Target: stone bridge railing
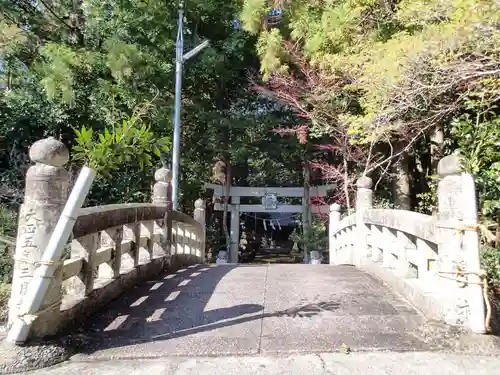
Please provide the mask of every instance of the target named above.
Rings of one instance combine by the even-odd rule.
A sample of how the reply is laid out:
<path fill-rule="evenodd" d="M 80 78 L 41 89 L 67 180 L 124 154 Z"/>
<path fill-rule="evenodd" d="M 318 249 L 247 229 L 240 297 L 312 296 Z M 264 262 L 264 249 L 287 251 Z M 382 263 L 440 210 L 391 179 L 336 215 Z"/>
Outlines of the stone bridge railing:
<path fill-rule="evenodd" d="M 373 182 L 367 177 L 360 178 L 357 182 L 357 195 L 356 212 L 340 220 L 340 206 L 336 204 L 332 205 L 330 211 L 329 246 L 331 264 L 350 264 L 362 268 L 390 285 L 422 311 L 428 318 L 442 320 L 454 325 L 467 326 L 475 332 L 485 333 L 485 309 L 482 288 L 479 253 L 479 238 L 477 230 L 477 209 L 475 187 L 472 176 L 461 172 L 460 159 L 456 156 L 448 156 L 441 160 L 438 167 L 440 178 L 438 185 L 438 213 L 432 216 L 410 211 L 373 208 L 371 187 Z"/>
<path fill-rule="evenodd" d="M 69 245 L 70 251 L 59 262 L 48 292 L 44 296 L 41 310 L 32 314 L 20 316 L 20 307 L 28 285 L 40 264 L 43 253 L 67 199 L 69 180 L 69 174 L 63 167 L 68 160 L 68 151 L 61 143 L 53 139 L 47 139 L 35 143 L 30 150 L 30 157 L 35 163 L 27 172 L 25 196 L 20 212 L 11 300 L 9 304 L 9 326 L 16 318 L 29 319 L 31 324 L 30 338 L 43 337 L 59 333 L 76 324 L 139 282 L 150 278 L 167 269 L 174 269 L 204 262 L 205 250 L 205 204 L 202 199 L 195 202 L 194 218 L 171 209 L 171 175 L 169 169 L 156 170 L 151 204 L 135 203 L 82 208 L 75 223 Z"/>

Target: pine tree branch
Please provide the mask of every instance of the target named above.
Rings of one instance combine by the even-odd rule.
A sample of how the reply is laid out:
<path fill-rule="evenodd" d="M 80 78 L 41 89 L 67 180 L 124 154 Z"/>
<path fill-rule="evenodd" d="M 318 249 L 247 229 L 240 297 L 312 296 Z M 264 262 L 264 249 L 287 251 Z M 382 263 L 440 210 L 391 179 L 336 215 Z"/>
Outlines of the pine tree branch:
<path fill-rule="evenodd" d="M 47 10 L 59 21 L 69 29 L 72 31 L 76 30 L 76 28 L 67 23 L 62 17 L 57 14 L 56 13 L 44 0 L 40 0 L 40 2 L 45 8 Z"/>

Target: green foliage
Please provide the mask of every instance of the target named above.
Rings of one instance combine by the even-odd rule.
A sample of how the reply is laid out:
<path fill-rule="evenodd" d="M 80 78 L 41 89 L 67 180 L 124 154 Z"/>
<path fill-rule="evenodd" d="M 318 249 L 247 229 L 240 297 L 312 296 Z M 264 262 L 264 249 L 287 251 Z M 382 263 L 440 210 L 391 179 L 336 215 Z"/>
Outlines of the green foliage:
<path fill-rule="evenodd" d="M 8 303 L 10 296 L 10 285 L 8 284 L 4 284 L 0 283 L 0 322 L 1 322 L 7 319 L 9 310 L 8 307 Z"/>
<path fill-rule="evenodd" d="M 373 207 L 379 209 L 399 209 L 395 205 L 389 198 L 377 195 L 377 196 L 374 197 L 373 202 Z"/>
<path fill-rule="evenodd" d="M 0 242 L 0 286 L 4 283 L 8 284 L 11 282 L 13 273 L 13 267 L 14 263 L 13 259 L 14 245 L 10 245 L 6 246 L 6 245 Z"/>
<path fill-rule="evenodd" d="M 207 241 L 206 245 L 208 249 L 211 249 L 212 256 L 215 260 L 216 255 L 220 248 L 226 244 L 226 240 L 224 236 L 220 232 L 219 223 L 213 220 L 207 224 L 206 241 Z M 213 259 L 208 260 L 211 262 Z"/>
<path fill-rule="evenodd" d="M 0 203 L 0 288 L 2 287 L 2 283 L 10 283 L 12 277 L 13 267 L 13 257 L 14 245 L 17 232 L 17 216 L 13 210 L 6 205 Z"/>
<path fill-rule="evenodd" d="M 287 2 L 285 24 L 269 30 L 261 30 L 257 44 L 263 77 L 272 81 L 267 87 L 304 117 L 310 142 L 328 136 L 336 149 L 355 150 L 355 162 L 346 166 L 350 175 L 359 174 L 359 164 L 366 162 L 366 169 L 382 174 L 384 181 L 391 177 L 390 158 L 395 153 L 394 146 L 405 148 L 415 160 L 422 162 L 420 171 L 408 170 L 420 181 L 427 179 L 429 187 L 415 186 L 412 193 L 419 211 L 429 213 L 435 209 L 435 182 L 428 177 L 436 173 L 434 151 L 443 156 L 457 148 L 465 157 L 465 170 L 474 173 L 479 193 L 481 212 L 485 220 L 499 222 L 499 128 L 497 103 L 499 98 L 500 38 L 498 3 L 494 0 L 438 0 L 386 2 L 367 0 L 300 1 Z M 444 129 L 445 139 L 443 144 L 430 146 L 429 133 L 438 124 Z M 246 13 L 258 14 L 258 10 L 254 9 Z"/>
<path fill-rule="evenodd" d="M 278 29 L 272 29 L 269 31 L 264 31 L 259 38 L 256 46 L 257 52 L 261 60 L 261 67 L 260 69 L 264 80 L 268 79 L 270 73 L 276 73 L 274 72 L 285 73 L 287 70 L 287 66 L 281 63 L 286 57 L 286 53 L 283 47 L 283 38 Z"/>
<path fill-rule="evenodd" d="M 292 233 L 290 234 L 289 239 L 297 243 L 301 248 L 306 244 L 308 251 L 315 250 L 322 250 L 327 248 L 328 244 L 328 238 L 326 230 L 325 222 L 321 218 L 314 216 L 309 230 L 307 231 L 294 229 Z"/>
<path fill-rule="evenodd" d="M 110 70 L 112 75 L 117 81 L 121 81 L 132 76 L 134 69 L 140 62 L 141 56 L 136 45 L 134 44 L 125 43 L 121 40 L 109 39 L 104 43 L 104 48 L 108 51 L 106 65 Z"/>
<path fill-rule="evenodd" d="M 500 288 L 500 249 L 487 246 L 483 246 L 481 250 L 481 267 L 486 271 L 489 283 L 492 287 L 496 288 Z"/>
<path fill-rule="evenodd" d="M 14 49 L 20 44 L 26 42 L 26 36 L 22 33 L 20 28 L 16 25 L 6 22 L 0 17 L 0 59 L 6 56 Z"/>
<path fill-rule="evenodd" d="M 467 100 L 465 104 L 466 112 L 455 118 L 452 123 L 452 133 L 455 137 L 459 151 L 463 157 L 463 166 L 464 170 L 474 175 L 479 197 L 480 207 L 484 219 L 497 222 L 500 215 L 500 119 L 497 114 L 494 107 L 484 107 L 482 100 L 472 97 Z"/>
<path fill-rule="evenodd" d="M 80 56 L 68 46 L 54 43 L 49 43 L 41 48 L 41 58 L 43 62 L 37 67 L 43 77 L 40 82 L 50 100 L 59 99 L 71 107 L 75 106 L 74 79 L 73 69 L 79 67 L 81 63 Z"/>
<path fill-rule="evenodd" d="M 14 211 L 6 205 L 2 204 L 0 207 L 0 236 L 4 236 L 8 238 L 12 239 L 16 237 L 17 227 L 17 216 Z"/>
<path fill-rule="evenodd" d="M 146 2 L 88 0 L 81 9 L 74 9 L 70 0 L 51 2 L 49 9 L 31 4 L 0 0 L 0 60 L 0 139 L 9 140 L 0 147 L 0 187 L 9 193 L 0 199 L 21 203 L 25 172 L 29 164 L 27 152 L 32 142 L 50 135 L 62 140 L 73 151 L 73 163 L 90 163 L 96 166 L 113 165 L 102 170 L 106 175 L 113 174 L 113 178 L 100 178 L 94 182 L 87 204 L 98 204 L 149 201 L 152 168 L 146 168 L 150 163 L 156 166 L 161 163 L 147 134 L 166 139 L 171 138 L 174 101 L 174 52 L 177 24 L 177 3 L 154 0 Z M 240 184 L 278 185 L 295 185 L 302 180 L 299 166 L 300 150 L 296 143 L 269 132 L 278 125 L 291 122 L 290 112 L 273 106 L 248 89 L 248 69 L 257 69 L 255 45 L 256 38 L 233 27 L 233 20 L 243 7 L 241 1 L 184 0 L 184 39 L 186 52 L 205 39 L 210 39 L 210 46 L 184 64 L 182 88 L 182 122 L 180 198 L 181 209 L 190 208 L 203 191 L 203 183 L 209 180 L 214 160 L 224 154 L 228 154 L 233 166 L 234 182 Z M 123 119 L 130 121 L 136 108 L 145 102 L 151 105 L 140 120 L 148 124 L 146 134 L 139 135 L 142 123 L 124 129 Z M 123 154 L 123 144 L 116 145 L 115 130 L 131 135 Z M 163 153 L 161 161 L 168 165 L 171 156 Z M 82 134 L 75 136 L 75 128 Z"/>
<path fill-rule="evenodd" d="M 107 126 L 102 133 L 98 133 L 96 138 L 93 129 L 83 127 L 79 130 L 75 128 L 76 138 L 76 143 L 73 147 L 72 152 L 73 161 L 84 161 L 86 165 L 106 177 L 110 177 L 110 173 L 125 164 L 133 161 L 137 161 L 141 169 L 153 166 L 152 159 L 152 154 L 160 157 L 161 150 L 166 152 L 169 150 L 170 140 L 168 137 L 156 138 L 152 132 L 150 127 L 141 123 L 137 116 L 133 116 L 126 120 L 123 120 L 121 125 L 114 126 L 110 130 Z"/>
<path fill-rule="evenodd" d="M 436 174 L 428 177 L 428 181 L 427 185 L 428 187 L 428 191 L 422 192 L 417 194 L 418 203 L 415 211 L 426 214 L 431 214 L 437 210 L 437 189 L 439 178 Z"/>
<path fill-rule="evenodd" d="M 395 6 L 391 3 L 369 0 L 337 0 L 333 1 L 295 1 L 287 5 L 288 26 L 261 32 L 258 44 L 261 60 L 261 69 L 265 77 L 286 71 L 282 66 L 292 63 L 284 55 L 278 44 L 280 39 L 292 41 L 298 53 L 321 71 L 324 83 L 318 83 L 318 89 L 329 84 L 329 78 L 344 78 L 344 82 L 333 89 L 332 96 L 347 95 L 360 106 L 358 110 L 354 112 L 331 105 L 329 97 L 324 96 L 320 104 L 317 100 L 314 107 L 323 106 L 322 111 L 327 113 L 329 106 L 341 124 L 348 127 L 351 140 L 358 142 L 384 141 L 396 131 L 413 132 L 425 129 L 449 115 L 449 110 L 443 108 L 442 101 L 449 103 L 460 100 L 460 93 L 476 88 L 485 93 L 482 81 L 495 77 L 499 57 L 498 44 L 499 26 L 498 6 L 494 0 L 450 0 L 402 1 Z M 491 103 L 498 99 L 498 95 L 485 96 L 485 101 Z M 469 64 L 471 54 L 476 57 L 477 65 Z M 498 83 L 496 88 L 488 91 L 498 93 Z"/>
<path fill-rule="evenodd" d="M 491 218 L 498 218 L 500 214 L 500 187 L 499 189 L 500 181 L 500 161 L 495 161 L 489 168 L 482 171 L 480 175 L 477 176 L 476 181 L 479 191 L 482 214 L 486 217 Z"/>
<path fill-rule="evenodd" d="M 262 20 L 269 10 L 268 4 L 268 0 L 244 0 L 242 10 L 240 14 L 240 18 L 242 22 L 244 30 L 245 30 L 251 33 L 256 34 L 260 31 L 262 24 Z"/>

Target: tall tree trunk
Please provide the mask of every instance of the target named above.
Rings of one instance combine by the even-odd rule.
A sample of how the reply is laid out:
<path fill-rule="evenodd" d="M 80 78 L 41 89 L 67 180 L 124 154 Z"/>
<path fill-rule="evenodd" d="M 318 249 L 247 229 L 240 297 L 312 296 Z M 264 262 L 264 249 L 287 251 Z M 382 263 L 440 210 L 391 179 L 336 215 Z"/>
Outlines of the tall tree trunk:
<path fill-rule="evenodd" d="M 85 22 L 82 7 L 83 0 L 73 0 L 73 10 L 70 15 L 70 19 L 69 21 L 72 28 L 72 33 L 75 41 L 79 46 L 83 46 L 85 43 L 84 35 L 82 31 Z"/>
<path fill-rule="evenodd" d="M 304 257 L 306 257 L 309 251 L 308 244 L 310 240 L 311 226 L 311 219 L 310 196 L 310 188 L 311 174 L 308 155 L 306 149 L 306 153 L 304 157 L 304 183 L 303 220 L 302 219 L 303 227 L 303 234 L 304 240 L 303 247 Z"/>
<path fill-rule="evenodd" d="M 500 249 L 500 216 L 498 216 L 497 219 L 497 226 L 495 234 L 495 242 L 494 244 L 495 248 Z"/>
<path fill-rule="evenodd" d="M 442 124 L 437 124 L 432 130 L 430 136 L 430 146 L 431 168 L 431 174 L 437 173 L 437 166 L 440 160 L 443 156 L 444 132 Z"/>
<path fill-rule="evenodd" d="M 397 161 L 392 165 L 393 173 L 392 188 L 393 192 L 394 202 L 397 208 L 405 210 L 411 210 L 411 188 L 410 184 L 409 161 L 409 156 L 407 152 L 403 152 Z M 398 145 L 398 147 L 395 151 L 400 153 L 402 145 Z"/>
<path fill-rule="evenodd" d="M 428 190 L 427 185 L 426 178 L 427 172 L 422 160 L 422 155 L 416 155 L 413 162 L 414 166 L 414 176 L 413 180 L 416 181 L 416 186 L 414 187 L 415 191 L 415 195 L 419 194 L 424 193 Z"/>
<path fill-rule="evenodd" d="M 231 243 L 230 232 L 228 226 L 228 214 L 229 198 L 231 193 L 230 190 L 232 183 L 231 158 L 231 150 L 232 130 L 229 122 L 228 130 L 223 134 L 222 143 L 222 159 L 225 164 L 225 172 L 224 205 L 222 223 L 223 231 L 226 241 L 226 250 L 229 256 Z M 216 104 L 217 110 L 222 111 L 228 109 L 228 102 L 225 98 L 225 93 L 226 89 L 223 80 L 217 83 L 218 88 L 216 98 Z M 224 63 L 227 57 L 223 56 Z"/>
<path fill-rule="evenodd" d="M 344 174 L 343 180 L 344 179 L 343 187 L 345 198 L 346 205 L 349 215 L 351 212 L 351 200 L 349 194 L 349 177 L 348 164 L 347 160 L 344 156 L 343 158 L 343 162 Z"/>
<path fill-rule="evenodd" d="M 231 167 L 229 158 L 225 156 L 226 170 L 226 174 L 224 192 L 224 198 L 223 223 L 223 231 L 226 241 L 226 250 L 229 254 L 230 250 L 231 240 L 230 236 L 230 232 L 228 228 L 228 210 L 231 185 L 232 178 L 231 173 Z M 235 260 L 230 260 L 233 262 Z"/>

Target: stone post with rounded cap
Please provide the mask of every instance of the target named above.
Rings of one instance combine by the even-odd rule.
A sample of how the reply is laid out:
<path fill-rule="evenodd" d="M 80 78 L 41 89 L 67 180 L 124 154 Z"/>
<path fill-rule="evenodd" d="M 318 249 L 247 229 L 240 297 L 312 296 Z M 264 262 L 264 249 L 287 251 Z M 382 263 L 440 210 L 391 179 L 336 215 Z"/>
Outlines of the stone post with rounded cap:
<path fill-rule="evenodd" d="M 337 259 L 335 239 L 334 236 L 337 230 L 338 226 L 340 222 L 341 212 L 340 214 L 341 206 L 335 202 L 334 204 L 330 205 L 329 220 L 329 264 L 337 264 Z"/>
<path fill-rule="evenodd" d="M 171 183 L 172 179 L 172 173 L 170 169 L 164 168 L 159 168 L 154 175 L 155 183 L 153 187 L 152 202 L 154 204 L 167 206 L 170 210 L 172 207 L 172 187 Z"/>
<path fill-rule="evenodd" d="M 439 256 L 438 265 L 438 271 L 451 273 L 439 278 L 440 287 L 447 292 L 442 300 L 444 304 L 444 318 L 447 323 L 455 325 L 466 325 L 475 333 L 486 333 L 484 301 L 481 285 L 482 280 L 478 276 L 480 269 L 480 244 L 477 229 L 478 218 L 476 192 L 474 180 L 471 174 L 463 172 L 461 158 L 457 155 L 450 155 L 441 159 L 438 165 L 438 174 L 440 178 L 437 191 L 438 199 L 438 252 Z M 465 287 L 458 287 L 456 282 L 445 278 L 458 270 L 471 273 L 466 277 L 469 283 L 465 283 Z"/>
<path fill-rule="evenodd" d="M 372 180 L 369 176 L 361 176 L 356 183 L 357 188 L 356 201 L 356 235 L 357 241 L 353 256 L 354 264 L 358 266 L 367 258 L 371 256 L 368 244 L 369 227 L 364 223 L 364 212 L 369 209 L 373 208 L 373 201 Z"/>
<path fill-rule="evenodd" d="M 204 199 L 199 199 L 195 201 L 195 208 L 193 217 L 200 224 L 202 231 L 200 234 L 199 242 L 200 252 L 199 257 L 200 255 L 200 263 L 205 263 L 206 239 L 206 205 Z"/>
<path fill-rule="evenodd" d="M 172 179 L 172 173 L 170 169 L 164 168 L 159 168 L 154 175 L 155 183 L 153 187 L 152 200 L 153 204 L 167 207 L 163 222 L 159 221 L 154 223 L 154 235 L 160 238 L 160 242 L 154 241 L 153 252 L 153 258 L 158 258 L 171 255 L 172 231 L 172 224 L 171 215 L 168 214 L 172 209 L 172 187 L 171 183 Z"/>
<path fill-rule="evenodd" d="M 9 303 L 9 326 L 19 314 L 19 309 L 28 286 L 34 275 L 46 247 L 67 201 L 70 176 L 64 166 L 69 160 L 69 151 L 63 143 L 52 137 L 36 141 L 29 149 L 29 157 L 34 164 L 28 169 L 25 182 L 24 201 L 20 208 L 16 246 L 14 257 L 14 267 L 11 296 Z M 53 310 L 59 310 L 61 301 L 62 267 L 62 261 L 56 269 L 52 282 L 41 306 L 41 310 L 49 312 Z M 38 330 L 48 335 L 54 333 L 49 330 L 57 328 L 50 324 L 44 325 L 42 316 L 37 323 Z"/>
<path fill-rule="evenodd" d="M 356 210 L 360 209 L 371 208 L 373 207 L 373 201 L 372 180 L 369 176 L 362 176 L 357 180 L 356 185 L 357 189 L 356 200 Z"/>

